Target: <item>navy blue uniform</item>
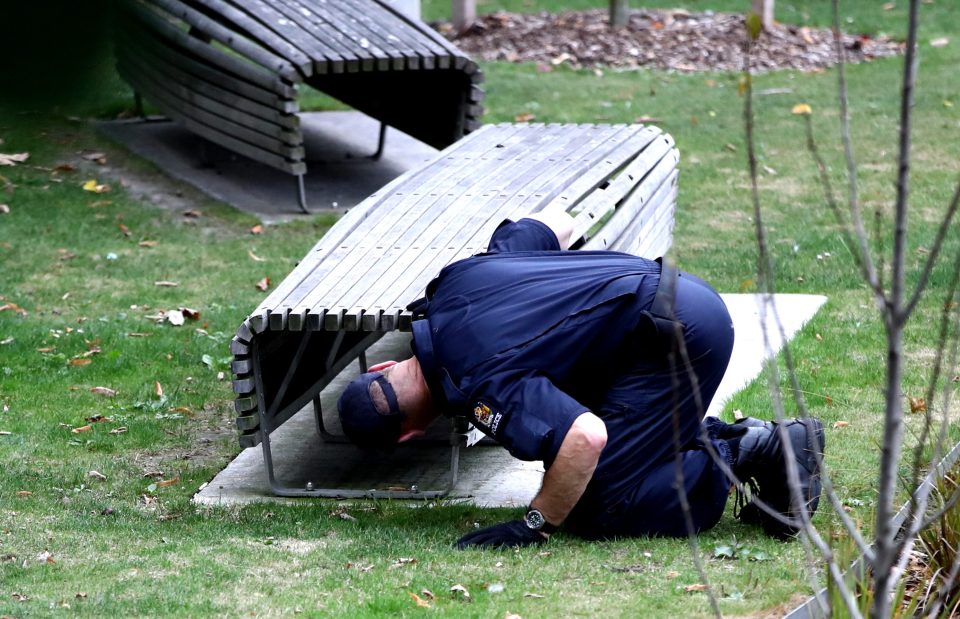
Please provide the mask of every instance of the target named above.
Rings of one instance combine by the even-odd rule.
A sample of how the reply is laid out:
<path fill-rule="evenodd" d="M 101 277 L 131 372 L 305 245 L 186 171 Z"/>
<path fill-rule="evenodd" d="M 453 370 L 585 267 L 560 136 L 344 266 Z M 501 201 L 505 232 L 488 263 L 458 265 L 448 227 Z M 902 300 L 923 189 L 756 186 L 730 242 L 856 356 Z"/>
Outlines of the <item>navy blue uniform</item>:
<path fill-rule="evenodd" d="M 413 322 L 414 348 L 437 406 L 448 414 L 464 415 L 521 460 L 542 460 L 549 469 L 574 419 L 589 410 L 604 420 L 609 438 L 591 482 L 566 524 L 579 533 L 598 531 L 604 535 L 685 534 L 675 489 L 674 438 L 671 412 L 678 406 L 685 482 L 698 529 L 711 527 L 721 516 L 730 484 L 698 442 L 697 435 L 703 414 L 723 375 L 732 349 L 733 333 L 730 317 L 718 295 L 701 280 L 682 272 L 676 287 L 676 315 L 684 325 L 684 337 L 703 406 L 698 406 L 687 368 L 671 368 L 665 350 L 641 314 L 652 305 L 662 270 L 657 262 L 618 252 L 561 251 L 553 231 L 536 219 L 503 223 L 493 235 L 487 252 L 447 266 L 427 288 L 426 318 Z M 716 440 L 715 448 L 729 459 L 726 442 Z"/>

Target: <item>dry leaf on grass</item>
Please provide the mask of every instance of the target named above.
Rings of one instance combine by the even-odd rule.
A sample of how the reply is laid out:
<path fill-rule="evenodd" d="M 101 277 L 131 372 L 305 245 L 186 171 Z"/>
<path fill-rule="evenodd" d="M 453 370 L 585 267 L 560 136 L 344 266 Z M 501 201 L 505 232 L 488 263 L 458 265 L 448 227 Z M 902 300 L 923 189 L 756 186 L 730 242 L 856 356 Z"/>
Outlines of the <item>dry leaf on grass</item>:
<path fill-rule="evenodd" d="M 909 400 L 910 412 L 914 414 L 927 411 L 927 406 L 925 398 L 920 398 L 910 397 Z"/>
<path fill-rule="evenodd" d="M 128 431 L 127 427 L 119 427 L 114 429 L 109 432 L 111 434 L 122 434 L 127 432 Z"/>
<path fill-rule="evenodd" d="M 164 392 L 161 384 L 159 381 L 155 381 L 154 384 L 154 392 L 158 398 L 162 398 L 164 394 Z"/>
<path fill-rule="evenodd" d="M 164 280 L 155 281 L 155 287 L 175 287 L 179 286 L 178 282 Z"/>
<path fill-rule="evenodd" d="M 699 583 L 693 584 L 683 587 L 685 592 L 699 592 L 707 590 L 710 587 L 706 584 Z"/>
<path fill-rule="evenodd" d="M 469 592 L 463 585 L 459 584 L 454 584 L 450 589 L 451 594 L 462 599 L 469 600 L 471 597 Z"/>
<path fill-rule="evenodd" d="M 390 568 L 393 569 L 399 568 L 408 565 L 412 565 L 417 563 L 417 560 L 414 558 L 405 558 L 401 557 L 396 560 L 391 564 Z"/>
<path fill-rule="evenodd" d="M 70 431 L 75 434 L 76 434 L 88 431 L 92 429 L 92 425 L 87 424 L 89 425 L 86 425 L 74 428 Z"/>
<path fill-rule="evenodd" d="M 83 190 L 99 194 L 108 192 L 111 190 L 109 185 L 105 184 L 100 184 L 94 179 L 90 179 L 85 182 L 82 186 Z"/>
<path fill-rule="evenodd" d="M 192 320 L 198 320 L 201 316 L 201 312 L 197 310 L 186 307 L 180 307 L 179 310 L 185 318 Z"/>
<path fill-rule="evenodd" d="M 431 606 L 430 602 L 422 598 L 413 592 L 408 592 L 408 594 L 418 607 L 428 608 L 432 607 Z"/>
<path fill-rule="evenodd" d="M 3 430 L 0 430 L 0 436 L 8 436 L 12 435 L 12 432 Z"/>
<path fill-rule="evenodd" d="M 543 595 L 529 592 L 525 592 L 527 593 L 524 593 L 523 597 L 537 599 L 543 599 L 546 597 Z"/>
<path fill-rule="evenodd" d="M 940 48 L 944 47 L 949 44 L 949 39 L 946 37 L 941 37 L 930 40 L 931 47 Z"/>
<path fill-rule="evenodd" d="M 84 419 L 89 423 L 93 423 L 106 422 L 111 420 L 110 418 L 103 415 L 97 414 Z"/>
<path fill-rule="evenodd" d="M 69 361 L 69 365 L 79 367 L 85 366 L 90 364 L 91 360 L 88 358 L 74 358 Z"/>
<path fill-rule="evenodd" d="M 198 218 L 202 216 L 202 212 L 195 210 L 187 210 L 181 214 L 186 218 Z"/>
<path fill-rule="evenodd" d="M 850 425 L 849 422 L 845 421 L 836 421 L 833 425 L 834 430 L 835 429 L 839 429 L 847 427 Z"/>
<path fill-rule="evenodd" d="M 504 615 L 504 619 L 523 619 L 520 615 L 513 613 L 509 611 L 506 611 Z"/>
<path fill-rule="evenodd" d="M 257 288 L 262 291 L 267 291 L 270 285 L 270 277 L 264 277 L 255 284 Z"/>
<path fill-rule="evenodd" d="M 18 153 L 8 154 L 0 153 L 0 166 L 13 166 L 19 163 L 25 162 L 30 157 L 29 153 Z"/>
<path fill-rule="evenodd" d="M 116 391 L 107 387 L 97 386 L 90 389 L 90 392 L 96 395 L 100 395 L 109 397 L 113 397 L 116 395 Z M 97 419 L 98 422 L 101 419 Z M 91 417 L 87 419 L 92 419 Z"/>
<path fill-rule="evenodd" d="M 88 473 L 88 477 L 102 481 L 106 481 L 107 477 L 101 473 L 95 470 L 90 470 Z"/>
<path fill-rule="evenodd" d="M 169 323 L 175 326 L 182 326 L 184 323 L 184 316 L 182 312 L 178 310 L 173 310 L 165 314 L 166 318 Z"/>
<path fill-rule="evenodd" d="M 177 484 L 180 480 L 179 476 L 173 478 L 156 482 L 156 487 L 166 487 L 171 486 Z"/>
<path fill-rule="evenodd" d="M 19 491 L 15 494 L 19 497 L 29 497 L 33 495 L 33 492 L 29 491 Z"/>
<path fill-rule="evenodd" d="M 125 237 L 130 237 L 131 233 L 129 229 L 125 224 L 121 223 L 118 223 L 118 228 Z"/>
<path fill-rule="evenodd" d="M 20 602 L 24 602 L 30 600 L 30 596 L 18 592 L 14 592 L 10 595 L 15 601 Z"/>
<path fill-rule="evenodd" d="M 250 230 L 250 234 L 257 235 L 262 234 L 263 230 L 263 229 L 262 225 L 258 224 L 253 226 Z"/>
<path fill-rule="evenodd" d="M 530 122 L 536 118 L 534 114 L 529 112 L 524 112 L 517 114 L 514 118 L 514 122 Z"/>
<path fill-rule="evenodd" d="M 0 214 L 9 214 L 10 212 L 10 207 L 6 204 L 0 204 Z"/>
<path fill-rule="evenodd" d="M 257 262 L 265 262 L 265 259 L 262 258 L 254 254 L 252 250 L 248 250 L 248 256 L 253 260 Z"/>
<path fill-rule="evenodd" d="M 45 550 L 45 551 L 37 555 L 37 561 L 43 563 L 47 563 L 51 564 L 55 563 L 53 556 L 50 552 Z"/>
<path fill-rule="evenodd" d="M 426 598 L 431 599 L 435 599 L 436 596 L 429 590 L 427 589 L 422 589 L 420 593 Z"/>
<path fill-rule="evenodd" d="M 150 248 L 154 247 L 158 245 L 159 241 L 153 240 L 143 240 L 138 243 L 139 247 Z"/>

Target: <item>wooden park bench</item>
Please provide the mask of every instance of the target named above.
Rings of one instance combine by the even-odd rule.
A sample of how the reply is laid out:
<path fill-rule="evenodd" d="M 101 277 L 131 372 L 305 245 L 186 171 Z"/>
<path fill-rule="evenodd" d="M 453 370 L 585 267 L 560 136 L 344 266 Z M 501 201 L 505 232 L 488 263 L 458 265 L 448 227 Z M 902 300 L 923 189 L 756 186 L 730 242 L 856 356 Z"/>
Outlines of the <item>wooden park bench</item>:
<path fill-rule="evenodd" d="M 575 217 L 575 248 L 616 250 L 651 257 L 661 256 L 670 246 L 677 186 L 679 154 L 671 137 L 656 128 L 640 125 L 488 125 L 439 153 L 432 161 L 401 176 L 352 209 L 323 236 L 296 267 L 242 324 L 231 344 L 240 444 L 246 448 L 261 443 L 271 489 L 280 496 L 378 496 L 377 492 L 287 487 L 275 478 L 269 434 L 312 401 L 320 435 L 329 439 L 318 394 L 341 371 L 358 358 L 361 372 L 366 371 L 365 349 L 389 331 L 411 329 L 412 316 L 405 305 L 423 295 L 427 283 L 447 264 L 485 250 L 486 243 L 499 222 L 545 210 L 562 209 Z M 453 426 L 450 487 L 456 484 L 459 449 L 478 440 L 462 420 Z M 442 495 L 448 488 L 411 494 L 420 497 Z M 391 497 L 407 496 L 411 493 L 380 492 Z"/>
<path fill-rule="evenodd" d="M 300 207 L 307 212 L 303 181 L 308 166 L 298 114 L 298 85 L 307 84 L 382 122 L 375 158 L 383 151 L 386 125 L 390 125 L 436 148 L 444 148 L 478 127 L 483 110 L 482 74 L 473 61 L 425 24 L 400 13 L 384 0 L 125 0 L 116 29 L 117 71 L 132 87 L 142 116 L 141 95 L 195 134 L 239 154 L 296 176 Z"/>

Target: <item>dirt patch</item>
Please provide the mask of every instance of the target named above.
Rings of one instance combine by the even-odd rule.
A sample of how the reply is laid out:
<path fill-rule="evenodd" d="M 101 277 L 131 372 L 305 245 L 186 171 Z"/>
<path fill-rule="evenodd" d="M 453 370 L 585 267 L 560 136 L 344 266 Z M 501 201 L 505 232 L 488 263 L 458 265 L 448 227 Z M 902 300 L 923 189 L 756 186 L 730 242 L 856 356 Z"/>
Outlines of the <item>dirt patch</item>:
<path fill-rule="evenodd" d="M 630 13 L 628 24 L 621 29 L 610 29 L 607 10 L 598 9 L 578 12 L 523 14 L 500 12 L 481 16 L 464 35 L 455 37 L 450 24 L 436 24 L 437 28 L 466 52 L 480 59 L 516 62 L 537 62 L 543 72 L 561 64 L 582 67 L 650 68 L 688 72 L 742 70 L 747 39 L 744 15 L 712 12 L 693 13 L 683 10 L 637 10 Z M 831 30 L 781 25 L 762 35 L 754 48 L 752 66 L 756 72 L 784 69 L 811 71 L 825 69 L 837 61 Z M 842 40 L 847 62 L 855 63 L 902 53 L 903 44 L 888 38 L 843 33 Z"/>

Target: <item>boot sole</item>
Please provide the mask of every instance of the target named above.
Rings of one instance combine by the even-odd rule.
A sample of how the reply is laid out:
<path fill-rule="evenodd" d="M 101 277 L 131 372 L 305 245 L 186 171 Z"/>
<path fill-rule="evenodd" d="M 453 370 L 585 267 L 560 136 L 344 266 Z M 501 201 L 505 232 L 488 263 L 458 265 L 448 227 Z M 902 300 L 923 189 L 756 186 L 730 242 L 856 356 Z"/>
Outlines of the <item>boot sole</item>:
<path fill-rule="evenodd" d="M 811 516 L 816 512 L 821 492 L 820 469 L 817 465 L 817 455 L 811 447 L 818 449 L 821 457 L 824 453 L 825 443 L 825 434 L 822 422 L 818 419 L 813 417 L 799 420 L 806 430 L 806 444 L 805 453 L 806 469 L 811 472 L 807 499 L 807 508 Z"/>

